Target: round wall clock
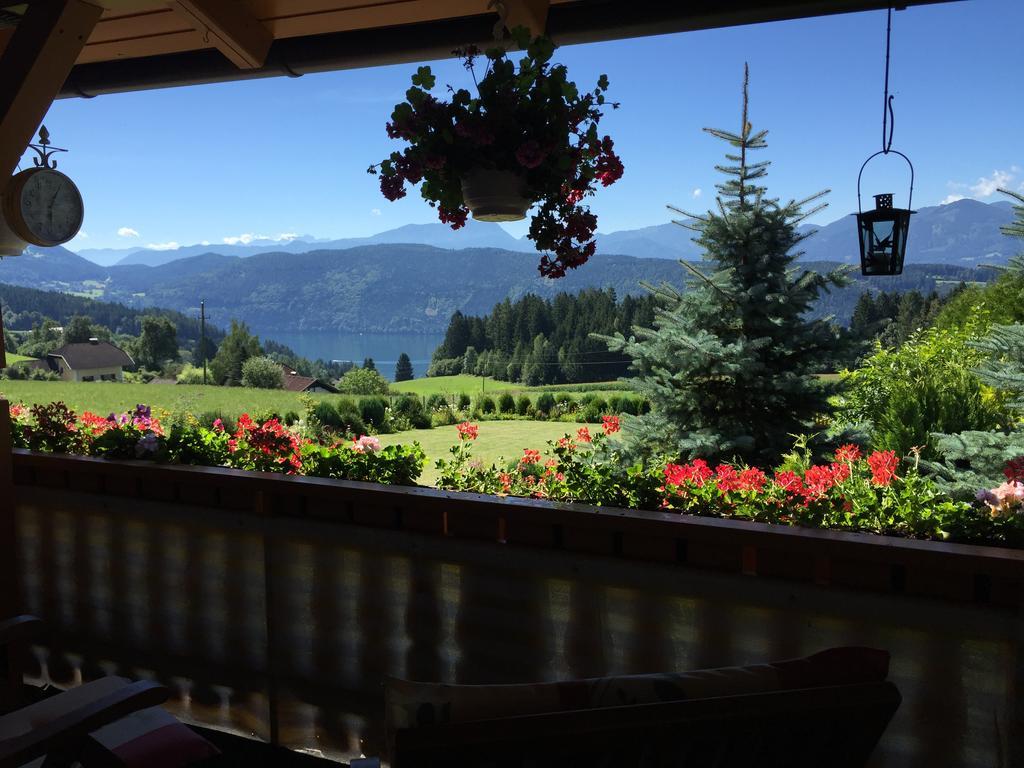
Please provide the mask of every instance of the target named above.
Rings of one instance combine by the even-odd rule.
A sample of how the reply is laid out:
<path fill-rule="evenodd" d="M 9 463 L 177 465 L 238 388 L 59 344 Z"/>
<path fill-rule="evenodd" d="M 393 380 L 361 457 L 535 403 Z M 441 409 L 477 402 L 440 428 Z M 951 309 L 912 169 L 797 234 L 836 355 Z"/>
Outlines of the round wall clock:
<path fill-rule="evenodd" d="M 84 205 L 80 192 L 70 178 L 58 171 L 50 168 L 32 168 L 16 174 L 9 182 L 4 194 L 3 213 L 12 231 L 28 243 L 40 246 L 53 246 L 69 241 L 78 233 L 84 219 Z"/>
<path fill-rule="evenodd" d="M 19 172 L 10 179 L 4 191 L 0 210 L 11 232 L 26 243 L 46 247 L 58 245 L 71 240 L 78 232 L 84 219 L 84 204 L 79 190 L 70 178 L 56 169 L 56 162 L 49 159 L 53 153 L 67 151 L 50 145 L 48 130 L 43 126 L 40 131 L 39 144 L 28 145 L 41 156 L 33 161 L 36 167 Z"/>

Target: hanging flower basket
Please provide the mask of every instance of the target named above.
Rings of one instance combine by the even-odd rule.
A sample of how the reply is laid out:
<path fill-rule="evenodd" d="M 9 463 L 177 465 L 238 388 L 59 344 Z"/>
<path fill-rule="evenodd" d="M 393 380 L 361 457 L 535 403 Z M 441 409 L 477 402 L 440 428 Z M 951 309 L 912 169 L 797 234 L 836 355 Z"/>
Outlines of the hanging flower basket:
<path fill-rule="evenodd" d="M 461 177 L 461 186 L 464 203 L 474 219 L 487 222 L 505 222 L 523 220 L 532 203 L 524 194 L 526 182 L 522 175 L 511 171 L 487 169 L 478 167 L 471 170 Z"/>
<path fill-rule="evenodd" d="M 405 101 L 396 106 L 386 127 L 389 137 L 406 141 L 409 146 L 368 169 L 379 177 L 382 194 L 392 202 L 406 196 L 406 184 L 421 184 L 421 196 L 438 209 L 439 219 L 457 229 L 464 226 L 470 212 L 476 220 L 495 222 L 521 220 L 533 208 L 529 237 L 543 254 L 538 269 L 543 276 L 556 278 L 585 263 L 594 253 L 597 218 L 583 202 L 601 186 L 610 186 L 623 175 L 623 165 L 609 136 L 600 136 L 597 129 L 605 106 L 619 106 L 606 101 L 607 77 L 602 75 L 593 91 L 581 92 L 569 78 L 566 66 L 550 63 L 555 45 L 545 37 L 531 39 L 526 28 L 512 30 L 512 38 L 525 53 L 516 63 L 502 47 L 486 51 L 487 70 L 477 82 L 477 94 L 449 87 L 450 101 L 432 95 L 436 80 L 429 67 L 423 66 L 414 74 Z M 473 46 L 455 52 L 476 81 L 474 63 L 481 53 Z"/>

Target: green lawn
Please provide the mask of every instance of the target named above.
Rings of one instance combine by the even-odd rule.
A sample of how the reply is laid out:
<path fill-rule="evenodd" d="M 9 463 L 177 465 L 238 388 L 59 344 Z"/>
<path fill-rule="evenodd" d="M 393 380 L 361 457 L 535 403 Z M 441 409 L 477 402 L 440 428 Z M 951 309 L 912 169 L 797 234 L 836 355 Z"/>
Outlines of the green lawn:
<path fill-rule="evenodd" d="M 113 411 L 123 411 L 141 403 L 175 412 L 187 411 L 196 414 L 211 411 L 234 417 L 244 412 L 274 411 L 282 415 L 291 410 L 301 414 L 303 410 L 299 393 L 273 390 L 193 385 L 151 384 L 134 384 L 115 382 L 85 382 L 0 380 L 0 393 L 12 402 L 39 403 L 62 401 L 76 411 L 88 410 L 104 415 Z M 320 394 L 312 396 L 319 400 L 333 400 L 340 396 Z"/>
<path fill-rule="evenodd" d="M 36 359 L 28 356 L 16 354 L 17 353 L 6 352 L 6 361 L 7 365 L 12 365 L 16 363 L 24 362 L 29 361 Z"/>
<path fill-rule="evenodd" d="M 424 396 L 435 394 L 445 394 L 452 395 L 465 393 L 474 398 L 482 393 L 493 395 L 508 392 L 516 394 L 525 393 L 532 397 L 541 392 L 557 393 L 561 390 L 573 395 L 574 399 L 585 392 L 599 395 L 605 398 L 612 394 L 622 394 L 622 386 L 614 382 L 599 382 L 587 384 L 549 385 L 532 387 L 498 380 L 492 378 L 467 375 L 422 378 L 391 384 L 392 391 L 406 392 Z"/>
<path fill-rule="evenodd" d="M 547 449 L 546 440 L 556 440 L 567 433 L 574 434 L 581 424 L 563 422 L 523 421 L 485 421 L 479 423 L 479 435 L 473 446 L 473 456 L 489 464 L 501 458 L 514 459 L 521 456 L 524 448 L 532 448 L 543 451 Z M 420 443 L 428 457 L 427 464 L 419 483 L 432 486 L 438 477 L 434 464 L 438 458 L 448 458 L 450 447 L 459 441 L 454 425 L 426 430 L 414 430 L 388 435 L 379 436 L 382 445 Z M 600 430 L 600 426 L 590 425 L 591 430 Z"/>

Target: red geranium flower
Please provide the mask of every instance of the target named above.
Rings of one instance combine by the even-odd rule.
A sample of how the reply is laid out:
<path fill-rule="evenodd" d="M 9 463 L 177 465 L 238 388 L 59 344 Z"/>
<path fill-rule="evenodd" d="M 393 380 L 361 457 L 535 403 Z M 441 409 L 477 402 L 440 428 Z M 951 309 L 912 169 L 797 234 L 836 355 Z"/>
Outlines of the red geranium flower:
<path fill-rule="evenodd" d="M 538 463 L 541 457 L 539 450 L 528 449 L 524 449 L 524 454 L 519 461 L 520 465 L 524 465 Z"/>
<path fill-rule="evenodd" d="M 791 471 L 775 472 L 775 483 L 788 493 L 793 494 L 799 494 L 803 493 L 805 489 L 802 480 L 799 475 Z"/>
<path fill-rule="evenodd" d="M 587 427 L 581 427 L 577 433 L 577 438 L 580 442 L 587 443 L 591 443 L 592 439 Z"/>
<path fill-rule="evenodd" d="M 605 434 L 610 435 L 620 431 L 620 422 L 618 416 L 612 415 L 606 415 L 602 417 L 602 427 Z"/>
<path fill-rule="evenodd" d="M 872 481 L 875 485 L 882 486 L 888 486 L 895 476 L 896 469 L 898 468 L 899 460 L 894 451 L 891 450 L 882 452 L 876 451 L 867 457 L 867 461 L 872 473 Z"/>
<path fill-rule="evenodd" d="M 1008 461 L 1004 469 L 1004 474 L 1009 483 L 1018 482 L 1024 482 L 1024 455 Z"/>
<path fill-rule="evenodd" d="M 855 462 L 861 458 L 861 452 L 859 447 L 854 444 L 845 444 L 837 449 L 835 453 L 835 458 L 836 462 Z"/>
<path fill-rule="evenodd" d="M 460 440 L 475 440 L 478 436 L 478 426 L 467 421 L 466 421 L 457 425 L 456 427 Z"/>
<path fill-rule="evenodd" d="M 740 490 L 749 490 L 759 492 L 762 490 L 767 480 L 765 473 L 761 469 L 754 467 L 745 469 L 741 472 L 738 479 Z"/>

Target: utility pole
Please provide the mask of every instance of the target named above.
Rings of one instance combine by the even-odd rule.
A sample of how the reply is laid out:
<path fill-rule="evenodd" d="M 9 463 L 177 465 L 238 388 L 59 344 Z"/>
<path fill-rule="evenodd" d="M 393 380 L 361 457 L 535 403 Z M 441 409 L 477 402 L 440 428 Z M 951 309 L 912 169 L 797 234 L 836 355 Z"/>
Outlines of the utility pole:
<path fill-rule="evenodd" d="M 200 319 L 201 325 L 201 333 L 200 348 L 203 366 L 203 384 L 207 385 L 207 366 L 205 338 L 205 300 L 201 300 L 201 315 Z"/>

